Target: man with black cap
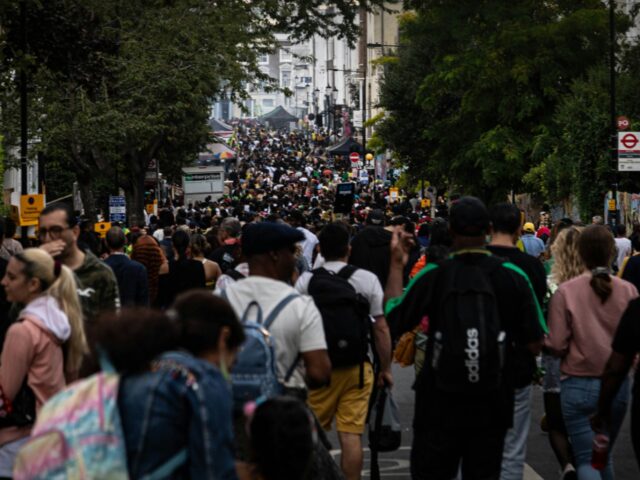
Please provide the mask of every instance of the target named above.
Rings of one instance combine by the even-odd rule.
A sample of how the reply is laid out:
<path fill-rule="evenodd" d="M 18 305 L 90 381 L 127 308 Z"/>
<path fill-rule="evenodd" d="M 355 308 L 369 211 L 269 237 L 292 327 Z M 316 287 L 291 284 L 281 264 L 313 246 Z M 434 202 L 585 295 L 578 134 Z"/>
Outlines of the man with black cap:
<path fill-rule="evenodd" d="M 505 434 L 512 424 L 514 399 L 513 360 L 514 345 L 524 345 L 536 354 L 541 347 L 544 321 L 526 275 L 516 266 L 492 255 L 485 247 L 485 237 L 490 225 L 487 209 L 478 198 L 463 197 L 452 205 L 450 212 L 450 227 L 454 252 L 449 259 L 426 266 L 402 292 L 403 267 L 407 260 L 410 247 L 407 234 L 399 228 L 392 234 L 389 278 L 385 289 L 387 319 L 395 337 L 411 330 L 425 318 L 429 323 L 425 365 L 415 383 L 416 396 L 411 464 L 412 478 L 434 480 L 454 478 L 461 464 L 463 479 L 499 479 Z"/>
<path fill-rule="evenodd" d="M 296 244 L 305 238 L 303 233 L 287 225 L 268 222 L 260 222 L 248 226 L 243 233 L 242 248 L 249 265 L 250 277 L 226 287 L 224 295 L 240 319 L 253 302 L 257 303 L 262 313 L 262 318 L 267 318 L 272 310 L 286 297 L 297 292 L 291 285 L 292 278 L 296 262 L 295 254 Z M 324 333 L 322 318 L 311 297 L 299 295 L 281 311 L 268 330 L 275 340 L 278 376 L 288 389 L 303 392 L 307 388 L 320 388 L 329 382 L 331 370 Z M 285 375 L 298 360 L 299 356 L 304 367 L 304 378 L 301 369 L 296 369 L 285 384 Z"/>

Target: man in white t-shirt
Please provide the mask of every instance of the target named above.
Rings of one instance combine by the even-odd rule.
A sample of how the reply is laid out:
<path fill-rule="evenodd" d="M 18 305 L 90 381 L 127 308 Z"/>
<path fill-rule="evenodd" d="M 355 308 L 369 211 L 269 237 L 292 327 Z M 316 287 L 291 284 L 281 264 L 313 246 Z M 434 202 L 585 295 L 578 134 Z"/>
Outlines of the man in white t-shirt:
<path fill-rule="evenodd" d="M 264 319 L 285 297 L 298 292 L 288 284 L 293 276 L 296 260 L 294 255 L 296 243 L 304 239 L 301 232 L 286 225 L 267 222 L 260 222 L 247 227 L 243 235 L 242 248 L 249 265 L 250 277 L 229 285 L 223 293 L 240 319 L 250 303 L 255 302 L 259 305 Z M 276 317 L 269 330 L 275 342 L 278 375 L 283 383 L 289 370 L 301 357 L 301 362 L 285 385 L 287 388 L 300 390 L 318 388 L 328 384 L 331 372 L 331 366 L 328 355 L 321 315 L 310 297 L 301 295 L 295 299 Z"/>
<path fill-rule="evenodd" d="M 346 480 L 356 480 L 360 479 L 363 462 L 362 439 L 374 380 L 372 365 L 367 361 L 364 365 L 357 365 L 340 367 L 333 365 L 330 385 L 310 392 L 308 403 L 318 418 L 321 426 L 326 430 L 330 430 L 334 417 L 342 450 L 341 467 Z M 354 290 L 365 298 L 369 305 L 369 315 L 374 321 L 373 327 L 374 345 L 380 361 L 381 371 L 377 380 L 379 385 L 385 383 L 390 387 L 393 383 L 391 372 L 391 342 L 389 329 L 383 311 L 383 289 L 376 275 L 366 270 L 353 267 L 348 280 Z M 321 253 L 325 260 L 322 268 L 334 274 L 338 274 L 346 267 L 350 252 L 349 240 L 350 236 L 346 224 L 334 223 L 324 227 L 319 236 Z M 304 272 L 296 283 L 296 289 L 304 294 L 314 293 L 313 276 L 320 273 Z M 342 316 L 341 319 L 354 319 Z"/>
<path fill-rule="evenodd" d="M 631 255 L 632 251 L 632 247 L 631 242 L 626 236 L 626 227 L 622 224 L 616 225 L 615 234 L 616 232 L 615 244 L 617 252 L 616 257 L 616 266 L 618 270 L 622 268 L 624 261 L 626 257 Z"/>
<path fill-rule="evenodd" d="M 305 227 L 306 221 L 303 213 L 298 210 L 293 210 L 287 217 L 287 223 L 304 234 L 304 239 L 301 244 L 304 255 L 309 265 L 313 265 L 314 259 L 314 254 L 316 250 L 316 247 L 319 243 L 318 237 L 306 228 Z"/>

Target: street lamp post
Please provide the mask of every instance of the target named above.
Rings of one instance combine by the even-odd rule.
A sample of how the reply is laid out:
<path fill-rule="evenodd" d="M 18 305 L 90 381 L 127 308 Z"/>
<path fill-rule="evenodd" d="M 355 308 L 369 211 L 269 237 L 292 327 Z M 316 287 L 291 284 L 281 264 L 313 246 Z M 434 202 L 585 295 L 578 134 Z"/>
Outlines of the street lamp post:
<path fill-rule="evenodd" d="M 615 17 L 616 4 L 614 0 L 609 0 L 609 17 L 610 49 L 609 53 L 610 85 L 610 102 L 611 142 L 611 153 L 614 172 L 612 186 L 612 196 L 615 207 L 613 212 L 609 211 L 609 223 L 613 225 L 621 222 L 618 217 L 619 207 L 617 203 L 617 194 L 619 174 L 618 173 L 618 159 L 617 150 L 618 146 L 617 137 L 616 104 L 616 40 Z"/>
<path fill-rule="evenodd" d="M 331 114 L 332 104 L 332 87 L 328 84 L 325 90 L 325 107 L 327 122 L 327 127 L 330 133 L 332 130 Z"/>
<path fill-rule="evenodd" d="M 313 97 L 314 115 L 315 119 L 317 119 L 318 113 L 318 103 L 320 92 L 318 88 L 315 88 L 312 93 Z"/>

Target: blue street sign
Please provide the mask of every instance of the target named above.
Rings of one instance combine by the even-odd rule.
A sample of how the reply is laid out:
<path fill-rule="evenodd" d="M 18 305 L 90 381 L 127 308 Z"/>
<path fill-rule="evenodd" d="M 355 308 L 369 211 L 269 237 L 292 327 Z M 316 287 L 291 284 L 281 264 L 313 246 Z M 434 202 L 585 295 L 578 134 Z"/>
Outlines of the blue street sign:
<path fill-rule="evenodd" d="M 109 198 L 109 218 L 110 222 L 119 222 L 123 223 L 126 222 L 126 201 L 125 196 L 115 196 L 111 195 Z"/>

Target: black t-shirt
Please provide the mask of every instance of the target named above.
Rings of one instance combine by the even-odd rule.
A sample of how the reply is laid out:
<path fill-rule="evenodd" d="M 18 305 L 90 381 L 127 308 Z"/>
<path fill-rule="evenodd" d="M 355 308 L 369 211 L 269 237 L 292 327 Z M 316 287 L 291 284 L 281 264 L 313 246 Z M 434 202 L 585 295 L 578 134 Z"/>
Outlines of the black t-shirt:
<path fill-rule="evenodd" d="M 238 263 L 236 257 L 239 246 L 235 244 L 231 245 L 224 245 L 218 248 L 211 253 L 207 258 L 217 263 L 220 267 L 222 272 L 232 269 L 236 267 Z"/>
<path fill-rule="evenodd" d="M 389 273 L 390 259 L 390 245 L 392 233 L 379 226 L 367 226 L 355 235 L 351 243 L 351 253 L 348 263 L 355 266 L 369 271 L 375 274 L 384 288 Z"/>
<path fill-rule="evenodd" d="M 515 382 L 514 350 L 510 348 L 507 353 L 503 375 L 504 381 L 499 392 L 484 396 L 462 396 L 443 392 L 436 389 L 432 370 L 427 362 L 414 387 L 416 392 L 414 428 L 434 427 L 452 429 L 482 428 L 487 429 L 508 429 L 512 424 Z M 521 269 L 505 261 L 501 266 L 494 269 L 490 277 L 497 300 L 497 306 L 502 325 L 507 335 L 507 345 L 524 345 L 541 340 L 543 334 L 542 327 L 544 320 L 529 283 Z M 437 324 L 438 306 L 443 296 L 441 274 L 454 262 L 467 262 L 474 265 L 486 258 L 487 253 L 460 253 L 451 258 L 435 264 L 430 264 L 413 279 L 402 297 L 387 302 L 387 319 L 391 327 L 394 339 L 403 333 L 412 330 L 425 316 L 429 317 L 430 327 Z M 426 348 L 432 348 L 432 341 Z"/>
<path fill-rule="evenodd" d="M 633 300 L 631 300 L 621 319 L 614 337 L 612 348 L 615 352 L 626 355 L 634 355 L 640 351 L 640 297 Z M 636 369 L 634 384 L 634 394 L 637 395 L 640 391 L 640 369 Z"/>
<path fill-rule="evenodd" d="M 489 246 L 486 248 L 497 256 L 509 261 L 525 272 L 531 282 L 538 304 L 542 305 L 547 290 L 546 275 L 543 265 L 538 259 L 521 251 L 517 247 Z M 533 376 L 537 368 L 535 357 L 525 346 L 516 346 L 515 351 L 515 388 L 522 388 L 530 384 Z"/>
<path fill-rule="evenodd" d="M 634 255 L 628 259 L 624 268 L 621 278 L 633 284 L 640 292 L 640 255 Z"/>
<path fill-rule="evenodd" d="M 169 274 L 159 276 L 159 285 L 158 306 L 166 308 L 170 306 L 178 295 L 183 292 L 193 289 L 201 289 L 206 287 L 206 280 L 203 263 L 192 259 L 186 259 L 182 260 L 169 262 Z"/>

